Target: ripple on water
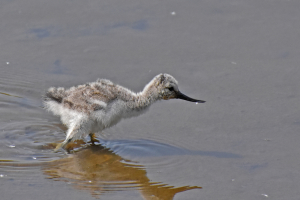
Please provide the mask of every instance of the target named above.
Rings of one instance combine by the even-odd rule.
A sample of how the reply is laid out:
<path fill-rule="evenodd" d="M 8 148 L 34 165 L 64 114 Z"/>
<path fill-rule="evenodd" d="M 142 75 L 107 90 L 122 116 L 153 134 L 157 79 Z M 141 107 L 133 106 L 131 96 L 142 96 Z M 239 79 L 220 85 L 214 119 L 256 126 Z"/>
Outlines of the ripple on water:
<path fill-rule="evenodd" d="M 16 176 L 26 178 L 31 172 L 35 175 L 36 168 L 40 168 L 41 162 L 57 159 L 57 155 L 45 151 L 41 151 L 40 148 L 46 142 L 55 139 L 55 135 L 51 134 L 59 129 L 49 123 L 49 121 L 45 115 L 45 111 L 41 108 L 42 102 L 41 100 L 42 90 L 40 89 L 41 85 L 37 84 L 39 76 L 28 72 L 20 73 L 8 71 L 5 71 L 0 74 L 0 110 L 1 114 L 0 131 L 0 152 L 1 150 L 0 167 L 1 171 L 7 175 L 2 178 L 8 177 L 11 179 Z"/>
<path fill-rule="evenodd" d="M 193 151 L 183 148 L 150 140 L 142 139 L 137 140 L 101 140 L 101 145 L 111 150 L 111 151 L 127 160 L 132 160 L 137 162 L 142 163 L 147 166 L 147 168 L 151 167 L 152 168 L 165 168 L 187 164 L 189 161 L 189 159 L 181 155 L 192 155 Z"/>

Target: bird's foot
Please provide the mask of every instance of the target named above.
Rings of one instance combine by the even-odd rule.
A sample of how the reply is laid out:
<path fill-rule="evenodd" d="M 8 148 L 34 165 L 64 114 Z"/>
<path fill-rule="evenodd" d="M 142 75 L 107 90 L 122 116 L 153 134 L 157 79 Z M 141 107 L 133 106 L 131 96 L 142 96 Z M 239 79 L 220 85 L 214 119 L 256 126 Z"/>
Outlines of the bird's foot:
<path fill-rule="evenodd" d="M 72 139 L 70 139 L 63 141 L 63 142 L 58 144 L 54 150 L 54 153 L 56 153 L 62 149 L 64 149 L 64 148 L 67 144 L 71 142 Z"/>
<path fill-rule="evenodd" d="M 91 133 L 90 136 L 90 140 L 91 138 L 90 143 L 93 143 L 91 144 L 95 145 L 95 143 L 99 143 L 100 142 L 97 138 L 96 140 L 96 134 L 95 133 Z"/>
<path fill-rule="evenodd" d="M 63 143 L 59 143 L 56 147 L 53 152 L 56 153 L 62 149 L 64 144 Z"/>

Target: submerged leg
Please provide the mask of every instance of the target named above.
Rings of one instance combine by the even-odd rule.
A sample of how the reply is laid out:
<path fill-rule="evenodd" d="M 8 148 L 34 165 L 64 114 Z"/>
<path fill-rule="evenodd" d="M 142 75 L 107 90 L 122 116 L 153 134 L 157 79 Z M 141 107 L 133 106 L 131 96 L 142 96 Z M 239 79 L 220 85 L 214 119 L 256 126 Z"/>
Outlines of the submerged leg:
<path fill-rule="evenodd" d="M 94 145 L 95 142 L 100 142 L 100 141 L 96 139 L 96 134 L 95 133 L 91 133 L 89 134 L 91 141 L 91 143 Z"/>
<path fill-rule="evenodd" d="M 55 153 L 59 151 L 60 149 L 64 149 L 64 148 L 68 143 L 72 141 L 72 138 L 71 138 L 67 140 L 66 140 L 61 143 L 58 144 L 54 150 Z"/>
<path fill-rule="evenodd" d="M 63 142 L 58 144 L 54 150 L 55 153 L 59 151 L 60 149 L 64 149 L 64 148 L 67 144 L 71 142 L 76 133 L 79 131 L 80 127 L 80 125 L 76 125 L 74 126 L 69 128 L 67 132 L 66 138 Z"/>

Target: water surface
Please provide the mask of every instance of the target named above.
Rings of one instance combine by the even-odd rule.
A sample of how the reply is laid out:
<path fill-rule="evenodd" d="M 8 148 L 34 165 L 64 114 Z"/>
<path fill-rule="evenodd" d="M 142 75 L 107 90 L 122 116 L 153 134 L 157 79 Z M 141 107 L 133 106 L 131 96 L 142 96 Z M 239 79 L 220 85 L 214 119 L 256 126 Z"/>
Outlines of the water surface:
<path fill-rule="evenodd" d="M 133 0 L 125 1 L 69 1 L 5 0 L 0 2 L 0 47 L 0 191 L 3 199 L 137 199 L 242 199 L 247 200 L 268 198 L 298 200 L 300 195 L 299 155 L 300 127 L 299 112 L 300 77 L 299 58 L 300 50 L 299 36 L 300 2 L 295 0 L 253 1 L 242 0 L 140 1 Z M 153 105 L 147 113 L 141 116 L 123 121 L 99 135 L 99 143 L 92 145 L 86 141 L 80 141 L 67 147 L 68 153 L 53 153 L 53 149 L 57 143 L 63 140 L 66 129 L 57 118 L 42 108 L 42 96 L 50 86 L 68 87 L 94 81 L 98 78 L 106 78 L 138 92 L 158 73 L 169 73 L 177 79 L 182 92 L 194 98 L 206 100 L 205 104 L 196 104 L 178 100 L 162 101 Z"/>

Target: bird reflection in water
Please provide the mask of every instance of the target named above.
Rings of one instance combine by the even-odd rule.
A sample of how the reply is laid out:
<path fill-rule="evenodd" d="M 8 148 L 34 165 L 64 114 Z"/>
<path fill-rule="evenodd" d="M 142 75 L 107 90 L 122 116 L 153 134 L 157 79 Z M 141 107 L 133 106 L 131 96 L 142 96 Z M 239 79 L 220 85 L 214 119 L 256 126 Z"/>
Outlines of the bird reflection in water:
<path fill-rule="evenodd" d="M 120 156 L 101 146 L 93 145 L 72 154 L 68 157 L 58 160 L 52 162 L 44 168 L 44 173 L 51 179 L 65 181 L 72 184 L 76 189 L 87 190 L 91 192 L 92 196 L 99 198 L 104 193 L 114 191 L 135 190 L 139 190 L 144 199 L 148 200 L 152 199 L 163 200 L 172 200 L 177 193 L 193 189 L 199 189 L 202 187 L 194 186 L 189 186 L 177 187 L 169 186 L 160 182 L 151 182 L 147 176 L 147 171 L 143 166 L 127 160 L 125 160 Z"/>

